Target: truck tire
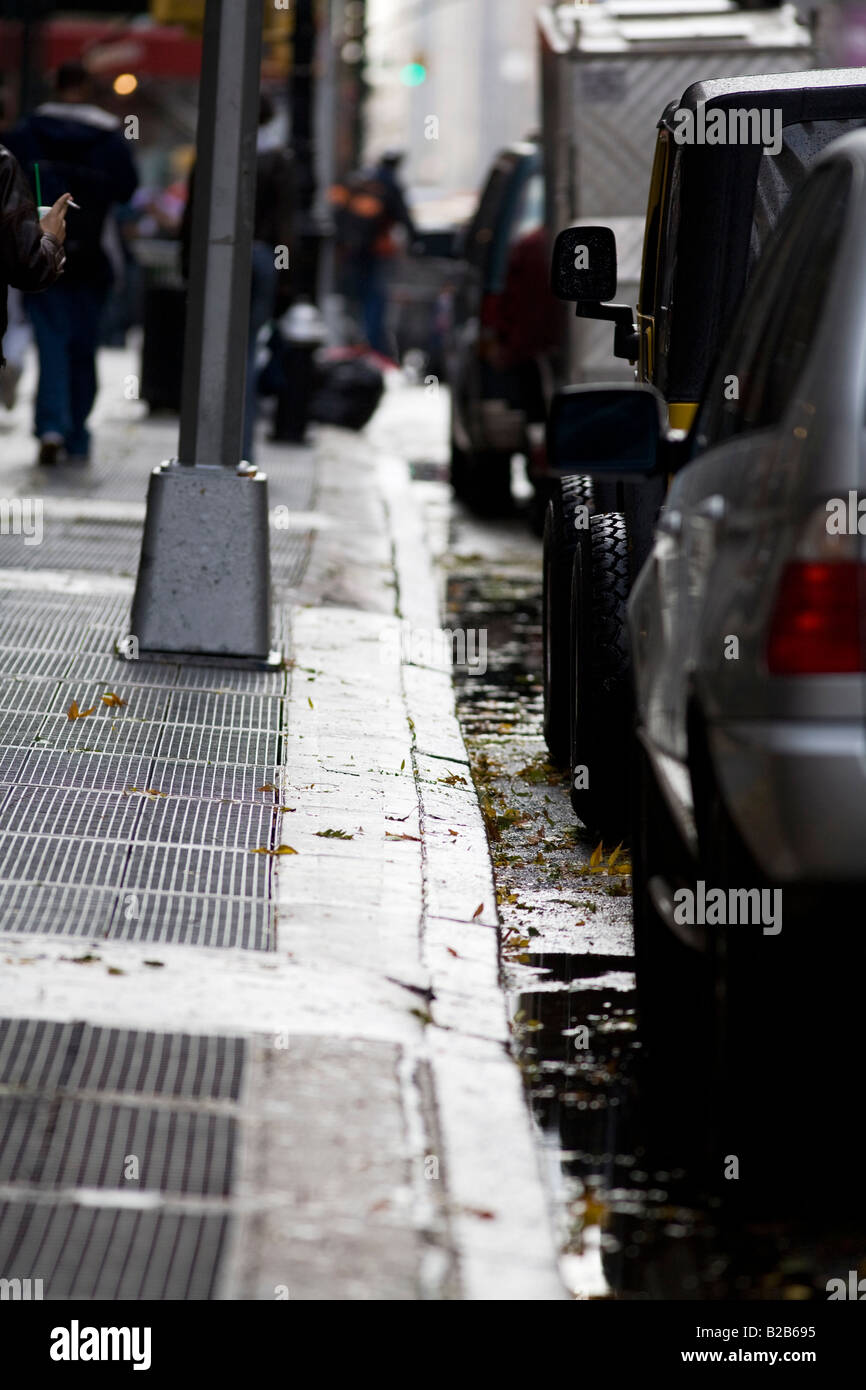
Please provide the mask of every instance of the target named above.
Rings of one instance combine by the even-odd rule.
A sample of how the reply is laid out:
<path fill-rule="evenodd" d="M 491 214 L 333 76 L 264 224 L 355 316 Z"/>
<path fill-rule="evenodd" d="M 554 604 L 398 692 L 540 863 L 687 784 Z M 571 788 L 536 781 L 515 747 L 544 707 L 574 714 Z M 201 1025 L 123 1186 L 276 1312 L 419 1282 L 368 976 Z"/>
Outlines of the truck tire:
<path fill-rule="evenodd" d="M 577 509 L 585 506 L 591 513 L 593 506 L 593 481 L 587 476 L 576 475 L 554 480 L 546 507 L 543 534 L 543 731 L 552 762 L 565 766 L 570 752 L 570 716 L 571 672 L 569 658 L 570 613 L 574 556 L 578 545 L 589 543 L 589 528 L 577 528 L 575 521 L 584 517 Z"/>
<path fill-rule="evenodd" d="M 510 515 L 513 505 L 511 486 L 511 454 L 489 450 L 483 450 L 469 456 L 467 463 L 467 488 L 463 499 L 476 516 L 490 519 Z"/>
<path fill-rule="evenodd" d="M 470 461 L 465 451 L 459 448 L 452 434 L 450 448 L 450 483 L 455 496 L 461 501 L 466 500 L 469 484 Z"/>
<path fill-rule="evenodd" d="M 631 716 L 630 662 L 626 622 L 626 605 L 629 589 L 629 557 L 625 518 L 620 512 L 594 514 L 590 519 L 590 544 L 576 551 L 573 568 L 570 637 L 570 664 L 573 675 L 571 698 L 571 803 L 576 814 L 588 828 L 612 843 L 625 837 L 628 830 L 628 738 Z"/>

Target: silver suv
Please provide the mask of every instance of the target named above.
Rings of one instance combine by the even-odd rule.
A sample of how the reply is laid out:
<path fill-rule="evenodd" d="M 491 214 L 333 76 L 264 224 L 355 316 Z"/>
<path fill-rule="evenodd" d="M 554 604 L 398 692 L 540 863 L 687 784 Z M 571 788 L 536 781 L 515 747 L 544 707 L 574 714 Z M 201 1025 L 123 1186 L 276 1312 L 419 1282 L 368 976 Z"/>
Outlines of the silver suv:
<path fill-rule="evenodd" d="M 866 865 L 866 197 L 866 132 L 855 132 L 829 146 L 793 197 L 753 277 L 688 439 L 668 432 L 663 401 L 651 386 L 589 388 L 551 422 L 555 445 L 589 472 L 636 479 L 673 474 L 648 557 L 628 601 L 635 695 L 633 856 L 636 964 L 644 1035 L 671 1111 L 719 1094 L 706 1084 L 720 1061 L 729 1104 L 722 1142 L 730 1153 L 751 1134 L 743 1115 L 774 1125 L 809 1094 L 808 1069 L 815 1087 L 844 1070 L 842 1028 L 862 1007 Z M 815 1050 L 828 1045 L 827 1028 L 836 1063 Z"/>

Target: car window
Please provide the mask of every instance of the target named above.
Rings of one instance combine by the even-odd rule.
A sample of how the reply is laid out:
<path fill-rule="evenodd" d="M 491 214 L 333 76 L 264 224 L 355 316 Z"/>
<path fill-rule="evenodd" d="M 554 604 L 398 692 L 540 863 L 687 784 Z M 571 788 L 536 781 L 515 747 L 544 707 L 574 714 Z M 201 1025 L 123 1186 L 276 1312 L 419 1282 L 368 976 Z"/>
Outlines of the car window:
<path fill-rule="evenodd" d="M 696 430 L 695 445 L 700 450 L 737 434 L 777 424 L 796 388 L 818 325 L 842 233 L 850 191 L 851 171 L 843 166 L 831 166 L 818 171 L 795 197 L 781 220 L 779 238 L 758 267 L 707 392 Z"/>
<path fill-rule="evenodd" d="M 541 171 L 535 171 L 525 182 L 520 192 L 512 218 L 509 235 L 509 246 L 517 242 L 543 225 L 544 217 L 544 179 Z"/>
<path fill-rule="evenodd" d="M 500 160 L 494 167 L 483 190 L 478 207 L 467 232 L 464 245 L 464 253 L 467 260 L 478 269 L 482 269 L 489 253 L 494 234 L 496 220 L 508 183 L 511 168 Z"/>

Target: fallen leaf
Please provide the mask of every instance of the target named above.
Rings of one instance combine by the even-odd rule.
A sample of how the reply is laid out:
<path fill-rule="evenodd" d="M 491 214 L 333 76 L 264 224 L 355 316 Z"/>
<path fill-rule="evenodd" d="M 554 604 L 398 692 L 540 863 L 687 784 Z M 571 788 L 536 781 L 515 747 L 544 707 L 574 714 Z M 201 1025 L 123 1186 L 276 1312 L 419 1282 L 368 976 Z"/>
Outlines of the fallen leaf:
<path fill-rule="evenodd" d="M 354 838 L 352 834 L 346 832 L 340 829 L 329 829 L 314 833 L 317 837 L 328 838 L 336 838 L 344 840 L 350 840 Z"/>
<path fill-rule="evenodd" d="M 402 833 L 386 832 L 386 839 L 395 840 L 399 840 L 421 842 L 421 837 L 417 837 L 406 833 Z"/>
<path fill-rule="evenodd" d="M 612 868 L 616 862 L 622 848 L 623 842 L 621 841 L 616 847 L 611 854 L 608 861 L 608 871 Z"/>
<path fill-rule="evenodd" d="M 79 709 L 77 702 L 73 699 L 67 711 L 67 716 L 69 720 L 73 720 L 86 717 L 93 714 L 95 710 L 95 706 L 83 711 Z"/>
<path fill-rule="evenodd" d="M 101 695 L 101 699 L 103 703 L 110 707 L 121 707 L 126 706 L 127 702 L 119 697 L 115 692 L 108 692 Z"/>
<path fill-rule="evenodd" d="M 143 963 L 144 965 L 155 968 L 161 968 L 164 966 L 164 962 L 157 960 L 144 960 Z"/>
<path fill-rule="evenodd" d="M 476 909 L 472 916 L 472 920 L 475 920 L 480 917 L 481 913 L 483 912 L 484 906 L 483 901 Z"/>
<path fill-rule="evenodd" d="M 117 975 L 115 976 L 123 975 L 127 972 L 117 967 L 108 967 L 106 972 L 110 975 Z"/>
<path fill-rule="evenodd" d="M 274 791 L 278 790 L 276 784 L 270 783 L 266 783 L 255 789 L 261 792 Z"/>
<path fill-rule="evenodd" d="M 295 849 L 285 844 L 282 844 L 275 849 L 271 849 L 264 846 L 249 850 L 252 853 L 270 855 L 294 855 L 298 853 Z"/>
<path fill-rule="evenodd" d="M 160 797 L 167 798 L 168 794 L 156 788 L 146 788 L 146 794 L 155 797 Z"/>
<path fill-rule="evenodd" d="M 446 946 L 446 949 L 451 956 L 455 958 L 460 958 L 458 952 L 449 946 Z"/>
<path fill-rule="evenodd" d="M 311 698 L 309 696 L 308 699 L 308 704 L 311 709 L 314 709 L 315 707 Z"/>
<path fill-rule="evenodd" d="M 597 867 L 601 863 L 603 852 L 603 842 L 599 842 L 596 848 L 591 855 L 589 863 L 591 868 Z"/>

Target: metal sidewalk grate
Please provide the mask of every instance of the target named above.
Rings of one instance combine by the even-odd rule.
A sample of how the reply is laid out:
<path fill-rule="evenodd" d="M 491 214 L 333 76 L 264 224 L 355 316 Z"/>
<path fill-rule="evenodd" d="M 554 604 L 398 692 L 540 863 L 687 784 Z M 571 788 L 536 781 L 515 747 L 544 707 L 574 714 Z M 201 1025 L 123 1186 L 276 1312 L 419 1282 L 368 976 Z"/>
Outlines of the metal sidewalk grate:
<path fill-rule="evenodd" d="M 230 1219 L 227 1212 L 199 1213 L 189 1202 L 204 1198 L 219 1203 L 230 1197 L 237 1121 L 230 1107 L 240 1098 L 246 1045 L 243 1039 L 101 1028 L 86 1024 L 0 1019 L 0 1180 L 13 1190 L 18 1183 L 22 1190 L 0 1204 L 0 1278 L 42 1279 L 44 1299 L 205 1299 L 214 1297 Z M 169 1209 L 136 1208 L 136 1192 L 160 1193 L 172 1200 Z M 70 1189 L 89 1189 L 93 1197 L 85 1204 L 70 1199 Z M 195 1102 L 228 1107 L 216 1113 Z M 138 1162 L 136 1177 L 127 1163 L 132 1155 Z"/>
<path fill-rule="evenodd" d="M 230 1189 L 235 1120 L 229 1117 L 190 1110 L 182 1111 L 90 1101 L 0 1096 L 0 1183 L 51 1188 L 110 1188 L 126 1192 L 143 1190 L 200 1196 L 228 1196 Z M 129 1179 L 124 1171 L 126 1158 L 135 1159 L 137 1176 Z"/>
<path fill-rule="evenodd" d="M 217 1100 L 238 1100 L 247 1045 L 242 1038 L 149 1032 L 97 1027 L 83 1022 L 65 1023 L 28 1019 L 0 1019 L 0 1085 L 56 1091 L 93 1090 Z"/>
<path fill-rule="evenodd" d="M 0 1203 L 0 1269 L 9 1270 L 8 1277 L 42 1278 L 45 1300 L 201 1300 L 214 1299 L 229 1221 L 223 1216 L 123 1211 L 66 1204 Z"/>

